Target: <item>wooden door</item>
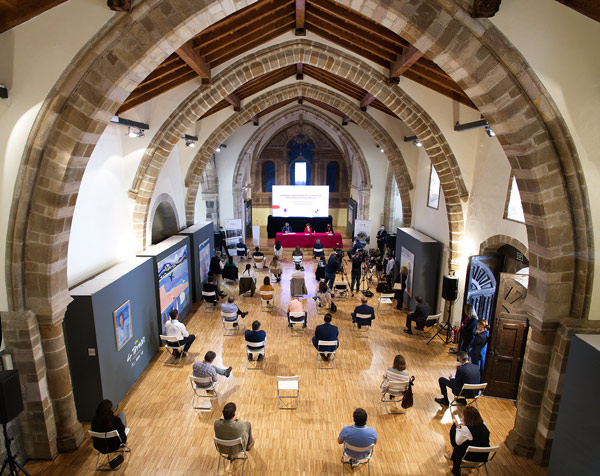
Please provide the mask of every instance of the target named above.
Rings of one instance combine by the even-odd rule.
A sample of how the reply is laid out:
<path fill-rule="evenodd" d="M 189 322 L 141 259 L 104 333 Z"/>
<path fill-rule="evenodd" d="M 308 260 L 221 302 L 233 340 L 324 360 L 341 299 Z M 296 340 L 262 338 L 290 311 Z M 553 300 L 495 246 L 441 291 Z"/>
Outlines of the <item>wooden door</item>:
<path fill-rule="evenodd" d="M 485 320 L 489 323 L 492 319 L 495 307 L 497 283 L 497 278 L 502 270 L 503 262 L 503 257 L 499 255 L 492 255 L 488 256 L 473 256 L 469 257 L 468 277 L 466 284 L 464 303 L 473 305 L 478 317 Z"/>
<path fill-rule="evenodd" d="M 524 306 L 527 293 L 528 276 L 515 274 L 501 273 L 498 288 L 498 298 L 494 319 L 492 324 L 491 339 L 488 348 L 484 373 L 484 381 L 488 382 L 485 395 L 511 399 L 516 399 L 526 345 L 528 326 L 528 322 Z"/>

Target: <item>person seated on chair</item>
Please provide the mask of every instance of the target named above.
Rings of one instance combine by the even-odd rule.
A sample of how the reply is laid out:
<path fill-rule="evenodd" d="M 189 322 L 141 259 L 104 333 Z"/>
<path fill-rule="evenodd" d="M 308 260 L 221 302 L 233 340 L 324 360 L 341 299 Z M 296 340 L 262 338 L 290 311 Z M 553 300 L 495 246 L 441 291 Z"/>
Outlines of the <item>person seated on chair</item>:
<path fill-rule="evenodd" d="M 327 224 L 326 230 L 325 233 L 329 234 L 333 234 L 334 232 L 331 224 Z"/>
<path fill-rule="evenodd" d="M 209 273 L 216 277 L 216 282 L 218 289 L 218 293 L 222 298 L 227 294 L 222 291 L 221 287 L 222 281 L 222 272 L 224 265 L 221 259 L 221 251 L 216 251 L 214 256 L 211 258 L 209 266 Z"/>
<path fill-rule="evenodd" d="M 304 268 L 299 265 L 301 264 L 297 263 L 295 265 L 295 270 L 292 272 L 290 282 L 290 296 L 297 296 L 304 295 L 308 293 L 304 277 Z"/>
<path fill-rule="evenodd" d="M 209 275 L 207 282 L 203 284 L 203 292 L 215 292 L 215 296 L 205 296 L 203 297 L 206 302 L 212 303 L 215 308 L 221 296 L 218 293 L 218 289 L 215 283 L 215 279 L 213 275 Z"/>
<path fill-rule="evenodd" d="M 281 279 L 282 270 L 280 266 L 279 258 L 275 255 L 272 260 L 270 264 L 270 272 L 274 277 L 276 282 L 279 282 Z"/>
<path fill-rule="evenodd" d="M 255 250 L 252 254 L 253 260 L 256 258 L 257 260 L 261 260 L 262 258 L 263 268 L 265 268 L 267 267 L 265 260 L 264 255 L 260 250 L 258 246 L 257 247 L 256 245 Z M 256 263 L 255 261 L 254 266 L 256 269 Z"/>
<path fill-rule="evenodd" d="M 318 300 L 318 307 L 322 307 L 326 309 L 330 309 L 332 301 L 331 293 L 327 285 L 324 281 L 320 281 L 318 285 L 318 290 L 316 296 L 312 299 Z"/>
<path fill-rule="evenodd" d="M 229 379 L 231 373 L 232 367 L 229 367 L 225 369 L 215 366 L 213 362 L 216 357 L 216 353 L 212 351 L 207 351 L 203 361 L 196 361 L 193 366 L 193 376 L 199 378 L 204 378 L 211 377 L 212 382 L 216 382 L 218 378 L 217 375 L 222 375 Z M 208 387 L 211 385 L 207 383 L 208 384 L 197 384 L 198 387 Z"/>
<path fill-rule="evenodd" d="M 244 270 L 241 275 L 241 277 L 252 278 L 255 284 L 257 279 L 255 274 L 250 263 L 247 263 Z"/>
<path fill-rule="evenodd" d="M 238 245 L 237 243 L 236 248 L 237 256 L 241 259 L 242 257 L 246 258 L 248 252 L 246 244 L 240 239 Z"/>
<path fill-rule="evenodd" d="M 117 430 L 120 437 L 116 437 L 105 439 L 93 439 L 93 447 L 104 454 L 117 451 L 121 446 L 126 444 L 127 436 L 125 431 L 126 425 L 126 419 L 124 413 L 122 412 L 115 416 L 112 409 L 113 405 L 112 401 L 105 399 L 100 402 L 96 409 L 95 415 L 91 423 L 91 431 L 100 433 L 104 433 Z"/>
<path fill-rule="evenodd" d="M 178 339 L 179 345 L 183 345 L 183 356 L 185 356 L 195 339 L 195 334 L 189 334 L 184 324 L 178 321 L 179 313 L 177 309 L 173 309 L 169 311 L 169 318 L 165 324 L 165 335 L 175 337 Z M 179 356 L 179 351 L 174 349 L 173 353 L 175 356 Z"/>
<path fill-rule="evenodd" d="M 339 347 L 338 335 L 339 335 L 338 327 L 331 324 L 332 318 L 332 314 L 328 313 L 324 315 L 324 323 L 316 327 L 314 336 L 312 340 L 314 347 L 319 351 L 322 358 L 328 362 L 330 359 L 330 353 Z M 318 342 L 321 341 L 335 341 L 338 343 L 334 346 L 323 346 L 319 349 Z"/>
<path fill-rule="evenodd" d="M 246 342 L 254 343 L 258 343 L 266 341 L 266 333 L 264 330 L 260 330 L 261 323 L 256 319 L 252 324 L 252 330 L 245 330 L 245 338 Z M 259 350 L 265 347 L 252 347 L 248 346 L 248 350 Z M 264 358 L 264 355 L 260 354 L 257 359 L 261 362 Z M 252 354 L 248 354 L 248 360 L 252 361 L 253 359 Z"/>
<path fill-rule="evenodd" d="M 307 223 L 304 230 L 304 233 L 313 233 L 313 231 L 311 227 L 310 223 Z"/>
<path fill-rule="evenodd" d="M 490 447 L 490 441 L 489 439 L 490 433 L 477 408 L 473 406 L 467 406 L 462 409 L 462 418 L 459 417 L 458 422 L 454 422 L 450 430 L 450 440 L 453 450 L 451 454 L 446 454 L 446 458 L 450 459 L 453 463 L 452 474 L 456 476 L 460 476 L 461 472 L 460 468 L 462 460 L 469 446 L 480 447 Z M 488 460 L 489 453 L 470 453 L 468 457 L 469 461 L 484 462 Z"/>
<path fill-rule="evenodd" d="M 234 302 L 234 296 L 229 296 L 226 303 L 221 304 L 221 312 L 224 313 L 235 314 L 239 315 L 243 320 L 249 312 L 242 312 Z M 224 319 L 227 321 L 235 321 L 237 317 L 229 317 Z M 233 326 L 237 326 L 236 322 Z"/>
<path fill-rule="evenodd" d="M 324 256 L 324 250 L 323 245 L 320 241 L 318 238 L 313 246 L 313 259 L 317 258 L 318 257 Z"/>
<path fill-rule="evenodd" d="M 406 318 L 406 329 L 403 331 L 408 334 L 412 334 L 411 324 L 413 320 L 416 325 L 416 330 L 423 330 L 427 321 L 428 316 L 431 314 L 431 309 L 427 303 L 422 300 L 424 299 L 420 296 L 417 296 L 415 299 L 417 303 L 415 309 L 412 313 L 408 314 Z"/>
<path fill-rule="evenodd" d="M 394 359 L 392 367 L 390 367 L 383 373 L 383 380 L 380 386 L 380 390 L 384 396 L 387 392 L 390 396 L 390 400 L 401 394 L 408 385 L 411 377 L 406 369 L 406 363 L 405 359 L 401 354 L 397 354 Z M 390 388 L 390 381 L 394 382 Z"/>
<path fill-rule="evenodd" d="M 375 319 L 375 315 L 374 308 L 366 304 L 368 300 L 364 294 L 361 298 L 361 304 L 355 308 L 353 313 L 351 314 L 353 323 L 356 322 L 359 329 L 364 325 L 371 326 L 372 324 L 371 320 Z M 356 315 L 361 314 L 372 316 L 369 318 L 357 318 Z"/>
<path fill-rule="evenodd" d="M 315 272 L 315 278 L 318 282 L 325 279 L 325 269 L 326 265 L 325 256 L 323 255 L 319 257 L 319 261 L 317 261 L 317 264 Z"/>
<path fill-rule="evenodd" d="M 345 442 L 352 446 L 362 448 L 370 446 L 377 443 L 378 439 L 377 433 L 375 429 L 366 425 L 367 421 L 367 414 L 365 410 L 361 408 L 356 408 L 353 414 L 354 425 L 343 427 L 338 437 L 338 444 L 342 444 Z M 364 452 L 357 452 L 347 449 L 346 453 L 350 458 L 350 462 L 353 467 L 357 466 L 359 461 L 369 456 L 370 451 Z"/>
<path fill-rule="evenodd" d="M 282 233 L 286 234 L 287 233 L 292 233 L 292 227 L 286 222 L 282 230 Z"/>
<path fill-rule="evenodd" d="M 238 278 L 238 270 L 237 266 L 233 260 L 233 255 L 229 255 L 223 269 L 222 273 L 223 279 L 224 279 L 236 282 Z"/>
<path fill-rule="evenodd" d="M 283 256 L 283 248 L 281 244 L 280 240 L 276 240 L 274 247 L 273 255 L 279 259 L 281 259 Z"/>
<path fill-rule="evenodd" d="M 224 440 L 234 440 L 241 437 L 243 448 L 238 445 L 234 446 L 219 446 L 219 451 L 224 454 L 233 456 L 244 450 L 249 451 L 253 448 L 254 442 L 251 431 L 251 425 L 249 422 L 241 421 L 235 418 L 237 409 L 235 403 L 230 402 L 225 404 L 223 411 L 223 418 L 216 420 L 214 424 L 215 437 Z"/>
<path fill-rule="evenodd" d="M 265 276 L 263 281 L 263 285 L 261 286 L 259 290 L 261 293 L 261 299 L 269 301 L 273 301 L 273 293 L 269 295 L 263 295 L 262 292 L 270 292 L 274 292 L 274 287 L 270 284 L 270 280 L 269 276 Z"/>
<path fill-rule="evenodd" d="M 289 303 L 288 302 L 287 313 L 288 323 L 289 327 L 292 327 L 290 316 L 290 313 L 304 313 L 305 322 L 303 327 L 306 327 L 307 321 L 307 314 L 304 310 L 302 302 L 296 297 L 292 297 Z"/>
<path fill-rule="evenodd" d="M 291 274 L 291 279 L 303 279 L 305 278 L 305 274 L 304 269 L 299 263 L 296 263 L 293 271 Z"/>
<path fill-rule="evenodd" d="M 303 253 L 298 245 L 297 245 L 292 253 L 292 257 L 294 257 L 298 256 L 303 257 Z"/>
<path fill-rule="evenodd" d="M 470 362 L 467 353 L 460 350 L 457 354 L 457 359 L 459 363 L 455 377 L 450 376 L 449 379 L 442 377 L 438 379 L 441 392 L 443 396 L 442 398 L 435 398 L 435 401 L 441 405 L 449 406 L 447 390 L 448 386 L 456 397 L 461 393 L 464 384 L 480 384 L 480 371 L 478 366 Z M 474 398 L 475 394 L 472 389 L 462 393 L 462 397 L 470 398 Z"/>

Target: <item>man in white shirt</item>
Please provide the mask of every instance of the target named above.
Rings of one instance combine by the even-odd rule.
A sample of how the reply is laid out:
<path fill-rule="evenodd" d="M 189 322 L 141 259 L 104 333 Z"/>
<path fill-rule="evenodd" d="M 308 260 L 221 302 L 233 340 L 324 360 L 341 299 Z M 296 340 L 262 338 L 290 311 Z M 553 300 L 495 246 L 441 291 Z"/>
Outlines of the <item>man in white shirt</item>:
<path fill-rule="evenodd" d="M 386 273 L 386 278 L 388 289 L 390 289 L 391 291 L 394 274 L 395 268 L 395 261 L 393 255 L 389 254 L 388 253 L 388 258 L 385 275 Z"/>
<path fill-rule="evenodd" d="M 179 314 L 177 309 L 172 309 L 169 313 L 170 318 L 165 324 L 165 335 L 169 336 L 173 336 L 177 338 L 180 345 L 184 345 L 183 354 L 185 356 L 194 340 L 195 340 L 195 335 L 188 333 L 184 324 L 178 321 Z"/>

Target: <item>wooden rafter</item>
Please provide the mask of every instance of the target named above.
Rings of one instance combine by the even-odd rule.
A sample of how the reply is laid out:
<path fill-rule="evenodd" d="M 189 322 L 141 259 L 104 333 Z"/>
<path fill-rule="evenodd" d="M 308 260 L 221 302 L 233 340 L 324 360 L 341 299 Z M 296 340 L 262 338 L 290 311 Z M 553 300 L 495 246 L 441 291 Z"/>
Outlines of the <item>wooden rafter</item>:
<path fill-rule="evenodd" d="M 415 63 L 425 54 L 413 46 L 408 47 L 402 53 L 402 55 L 398 56 L 395 62 L 391 65 L 389 73 L 389 77 L 397 77 L 401 76 Z"/>
<path fill-rule="evenodd" d="M 202 78 L 210 81 L 211 75 L 211 70 L 210 65 L 206 63 L 194 49 L 192 45 L 188 42 L 183 45 L 178 49 L 176 51 L 177 55 L 194 71 Z"/>
<path fill-rule="evenodd" d="M 230 94 L 223 99 L 233 106 L 234 111 L 240 111 L 241 107 L 241 102 L 240 98 L 234 93 Z"/>
<path fill-rule="evenodd" d="M 3 8 L 0 11 L 0 33 L 7 31 L 22 23 L 23 23 L 52 8 L 65 2 L 67 0 L 21 0 L 15 8 Z"/>
<path fill-rule="evenodd" d="M 306 36 L 305 22 L 306 4 L 306 0 L 295 0 L 295 36 Z"/>
<path fill-rule="evenodd" d="M 361 98 L 360 102 L 360 106 L 361 110 L 366 111 L 368 106 L 375 100 L 375 97 L 369 93 L 365 93 L 365 95 Z"/>
<path fill-rule="evenodd" d="M 596 0 L 556 0 L 560 3 L 590 18 L 596 21 L 600 22 L 600 3 Z"/>

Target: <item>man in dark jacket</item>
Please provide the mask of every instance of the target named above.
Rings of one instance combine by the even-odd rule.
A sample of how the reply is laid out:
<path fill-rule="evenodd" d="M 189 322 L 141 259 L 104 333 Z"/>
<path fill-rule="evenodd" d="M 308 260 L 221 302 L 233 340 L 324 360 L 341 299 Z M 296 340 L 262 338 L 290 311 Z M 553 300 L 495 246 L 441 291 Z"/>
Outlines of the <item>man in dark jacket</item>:
<path fill-rule="evenodd" d="M 252 330 L 245 330 L 245 338 L 246 342 L 254 343 L 258 343 L 266 341 L 266 333 L 264 330 L 260 330 L 261 323 L 256 319 L 252 324 Z M 259 350 L 265 347 L 252 347 L 248 346 L 248 350 Z M 260 361 L 264 359 L 264 354 L 260 354 L 257 359 Z M 252 361 L 253 359 L 252 354 L 248 354 L 248 360 Z"/>
<path fill-rule="evenodd" d="M 222 291 L 221 287 L 222 281 L 222 271 L 224 266 L 221 260 L 221 251 L 216 251 L 214 256 L 211 259 L 209 266 L 209 273 L 215 278 L 217 285 L 218 290 L 218 294 L 223 297 L 227 294 Z"/>
<path fill-rule="evenodd" d="M 325 281 L 328 285 L 331 292 L 335 281 L 335 276 L 338 270 L 341 265 L 341 261 L 336 253 L 331 253 L 327 262 L 325 269 Z"/>
<path fill-rule="evenodd" d="M 405 332 L 412 335 L 411 322 L 413 321 L 415 322 L 417 330 L 423 330 L 426 323 L 428 317 L 431 313 L 431 309 L 427 303 L 422 300 L 424 299 L 420 296 L 417 296 L 415 299 L 417 303 L 414 312 L 407 315 L 406 322 L 406 327 Z"/>
<path fill-rule="evenodd" d="M 362 325 L 371 326 L 371 322 L 375 317 L 374 308 L 368 305 L 367 304 L 367 297 L 362 295 L 361 300 L 361 305 L 357 306 L 352 314 L 352 322 L 356 322 L 359 329 L 360 329 Z M 357 317 L 358 314 L 365 315 L 369 315 L 369 318 L 363 318 Z"/>
<path fill-rule="evenodd" d="M 454 395 L 458 395 L 460 394 L 464 384 L 480 384 L 480 371 L 478 366 L 469 362 L 468 356 L 466 352 L 461 351 L 457 353 L 457 358 L 460 364 L 453 379 L 451 375 L 449 379 L 442 377 L 439 378 L 439 385 L 443 398 L 435 398 L 436 402 L 442 405 L 448 406 L 449 403 L 447 391 L 447 387 L 451 388 Z M 463 392 L 462 396 L 468 398 L 472 398 L 475 396 L 473 391 Z"/>
<path fill-rule="evenodd" d="M 331 324 L 332 319 L 332 315 L 328 312 L 324 317 L 324 323 L 316 327 L 315 335 L 312 339 L 313 344 L 318 351 L 322 351 L 320 355 L 325 360 L 330 360 L 330 353 L 326 353 L 336 350 L 339 346 L 338 334 L 339 332 L 337 327 Z M 323 346 L 319 348 L 318 345 L 318 341 L 335 341 L 338 343 L 334 346 Z"/>

